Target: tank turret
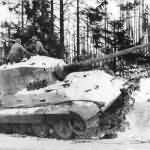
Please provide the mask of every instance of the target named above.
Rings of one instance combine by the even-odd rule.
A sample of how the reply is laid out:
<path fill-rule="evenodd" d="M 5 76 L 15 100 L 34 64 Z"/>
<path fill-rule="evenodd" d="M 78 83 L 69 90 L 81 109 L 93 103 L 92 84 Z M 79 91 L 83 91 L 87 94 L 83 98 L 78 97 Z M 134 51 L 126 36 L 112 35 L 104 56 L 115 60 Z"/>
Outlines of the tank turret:
<path fill-rule="evenodd" d="M 26 88 L 29 90 L 37 89 L 42 88 L 55 83 L 58 81 L 63 81 L 67 75 L 73 72 L 76 72 L 88 70 L 92 69 L 93 65 L 96 67 L 100 63 L 96 64 L 93 60 L 93 63 L 85 62 L 76 63 L 72 64 L 66 64 L 63 60 L 44 56 L 35 56 L 27 60 L 25 60 L 19 63 L 10 64 L 4 65 L 0 67 L 0 95 L 13 94 L 14 94 L 22 89 Z"/>

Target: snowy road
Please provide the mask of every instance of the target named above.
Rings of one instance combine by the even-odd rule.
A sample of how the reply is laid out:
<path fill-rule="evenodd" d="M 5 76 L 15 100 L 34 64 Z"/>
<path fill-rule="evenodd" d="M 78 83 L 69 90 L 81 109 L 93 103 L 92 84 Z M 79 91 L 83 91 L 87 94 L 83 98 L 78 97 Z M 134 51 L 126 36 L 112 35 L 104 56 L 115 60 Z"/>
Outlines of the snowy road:
<path fill-rule="evenodd" d="M 0 150 L 149 150 L 150 148 L 150 141 L 138 141 L 131 139 L 122 140 L 118 139 L 104 140 L 81 140 L 69 141 L 65 141 L 53 139 L 43 139 L 31 137 L 20 137 L 12 135 L 6 135 L 0 134 Z"/>

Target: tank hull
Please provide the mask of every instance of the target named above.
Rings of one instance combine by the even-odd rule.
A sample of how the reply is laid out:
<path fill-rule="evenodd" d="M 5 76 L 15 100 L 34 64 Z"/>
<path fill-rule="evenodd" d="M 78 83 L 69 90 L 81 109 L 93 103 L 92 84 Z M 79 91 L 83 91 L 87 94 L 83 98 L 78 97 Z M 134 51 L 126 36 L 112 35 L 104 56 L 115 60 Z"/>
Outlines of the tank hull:
<path fill-rule="evenodd" d="M 104 118 L 105 114 L 108 114 L 109 110 L 112 111 L 120 107 L 125 102 L 129 102 L 131 98 L 127 90 L 123 90 L 120 95 L 111 101 L 110 105 L 105 106 L 105 103 L 97 103 L 97 101 L 85 100 L 68 100 L 51 104 L 46 104 L 41 106 L 27 107 L 6 108 L 0 109 L 0 132 L 14 133 L 27 134 L 34 135 L 40 137 L 53 137 L 61 139 L 69 139 L 75 137 L 90 137 L 93 135 L 100 136 L 106 132 L 101 130 L 101 124 Z M 107 133 L 108 135 L 108 130 Z"/>

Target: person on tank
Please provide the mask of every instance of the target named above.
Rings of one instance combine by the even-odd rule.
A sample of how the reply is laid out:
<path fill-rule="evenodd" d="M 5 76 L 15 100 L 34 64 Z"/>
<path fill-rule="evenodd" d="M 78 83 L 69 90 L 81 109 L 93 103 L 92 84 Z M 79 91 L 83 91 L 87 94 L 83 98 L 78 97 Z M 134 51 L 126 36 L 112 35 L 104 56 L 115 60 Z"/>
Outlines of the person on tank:
<path fill-rule="evenodd" d="M 31 42 L 28 48 L 34 53 L 37 55 L 44 55 L 48 56 L 48 52 L 47 51 L 44 47 L 42 43 L 37 37 L 38 36 L 32 36 L 31 41 Z"/>
<path fill-rule="evenodd" d="M 24 58 L 25 54 L 29 56 L 32 56 L 34 54 L 30 52 L 25 49 L 21 44 L 21 39 L 17 38 L 15 41 L 15 42 L 11 47 L 10 51 L 7 57 L 7 61 L 11 63 L 15 62 L 19 62 L 23 59 L 21 58 Z"/>

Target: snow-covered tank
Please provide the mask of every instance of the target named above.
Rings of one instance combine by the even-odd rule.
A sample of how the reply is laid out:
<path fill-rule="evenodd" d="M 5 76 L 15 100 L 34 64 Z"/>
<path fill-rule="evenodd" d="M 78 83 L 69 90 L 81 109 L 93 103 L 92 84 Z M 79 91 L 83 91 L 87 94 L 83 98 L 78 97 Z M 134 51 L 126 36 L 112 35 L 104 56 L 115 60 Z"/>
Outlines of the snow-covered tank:
<path fill-rule="evenodd" d="M 82 135 L 90 128 L 99 126 L 100 119 L 100 115 L 112 105 L 121 95 L 123 99 L 123 94 L 120 90 L 123 86 L 126 81 L 120 78 L 116 78 L 110 75 L 103 71 L 94 71 L 74 72 L 79 71 L 79 67 L 71 67 L 74 65 L 66 65 L 63 60 L 42 56 L 35 56 L 27 60 L 25 60 L 22 62 L 14 64 L 10 64 L 4 65 L 0 67 L 0 131 L 3 132 L 4 131 L 12 133 L 14 132 L 34 134 L 34 135 L 42 137 L 53 136 L 64 139 L 69 139 L 75 135 L 80 136 Z M 62 81 L 57 79 L 65 79 Z"/>

